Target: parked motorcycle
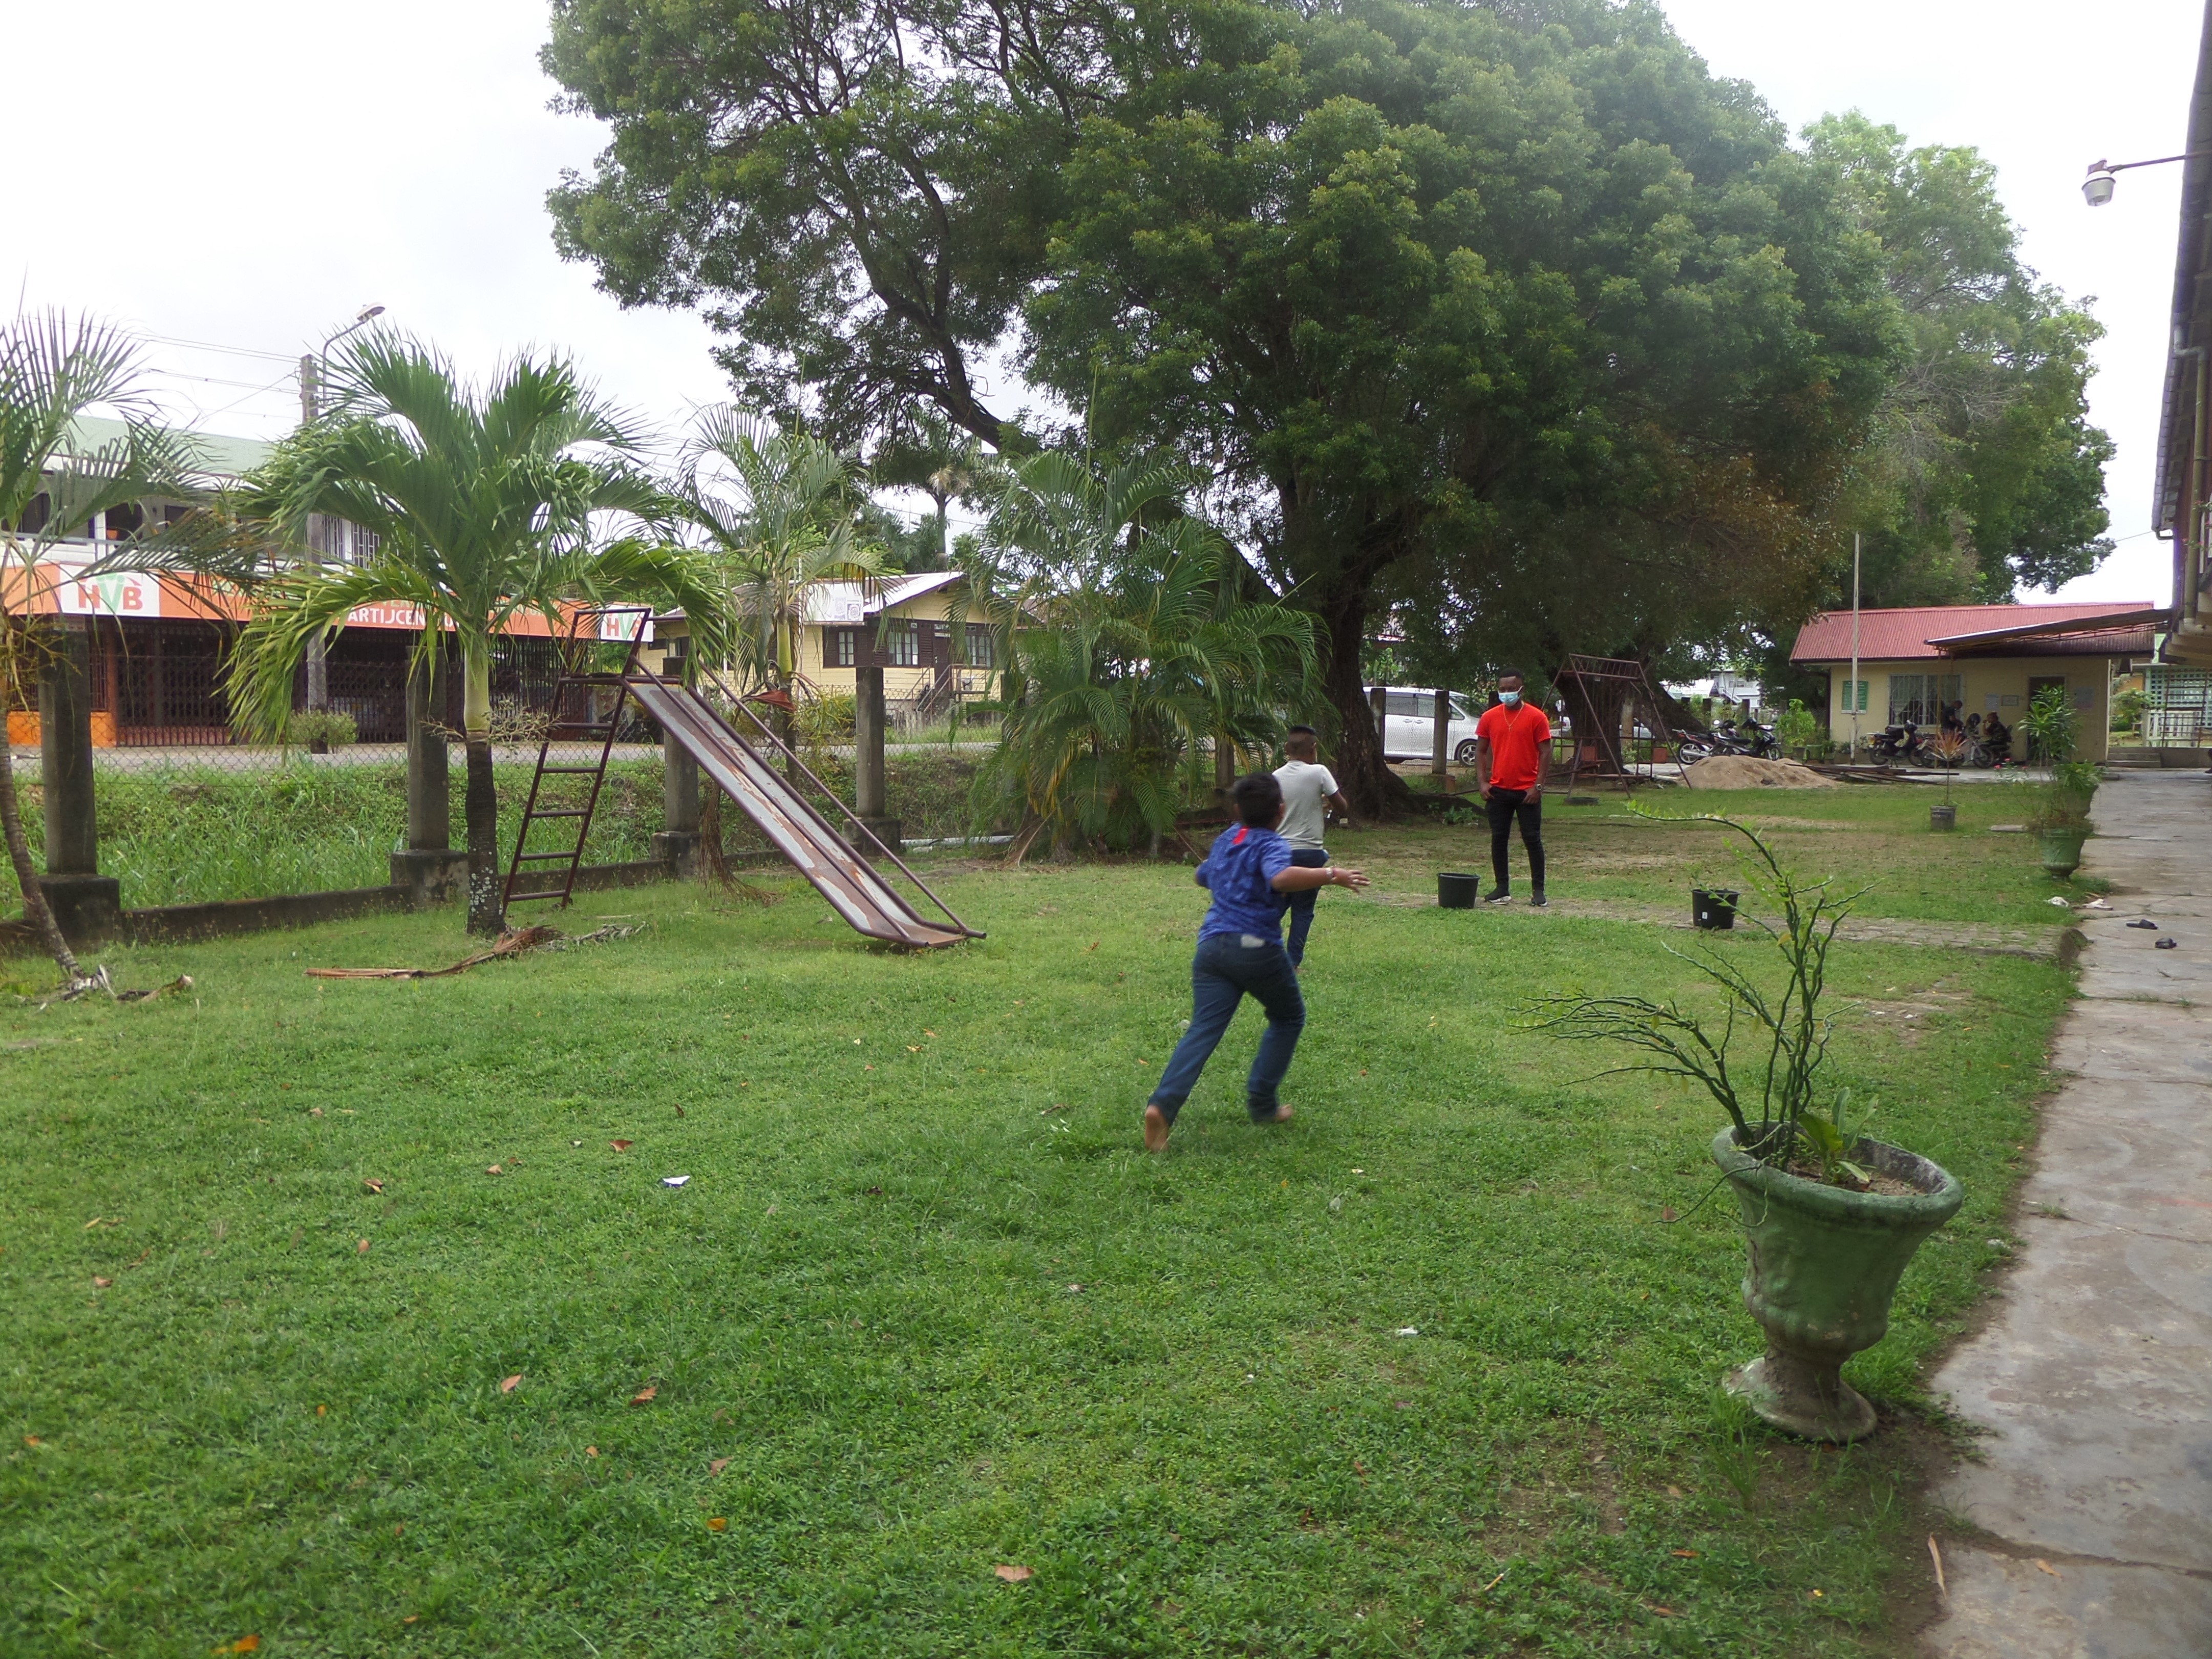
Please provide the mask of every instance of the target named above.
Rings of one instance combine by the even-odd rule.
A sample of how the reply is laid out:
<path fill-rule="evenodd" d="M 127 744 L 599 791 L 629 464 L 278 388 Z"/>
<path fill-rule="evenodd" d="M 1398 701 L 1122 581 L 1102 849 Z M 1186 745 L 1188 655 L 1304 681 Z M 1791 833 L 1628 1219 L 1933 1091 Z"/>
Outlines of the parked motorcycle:
<path fill-rule="evenodd" d="M 1928 763 L 1924 740 L 1921 738 L 1916 723 L 1907 720 L 1889 725 L 1870 740 L 1870 748 L 1875 759 L 1883 763 L 1904 766 L 1920 766 Z"/>

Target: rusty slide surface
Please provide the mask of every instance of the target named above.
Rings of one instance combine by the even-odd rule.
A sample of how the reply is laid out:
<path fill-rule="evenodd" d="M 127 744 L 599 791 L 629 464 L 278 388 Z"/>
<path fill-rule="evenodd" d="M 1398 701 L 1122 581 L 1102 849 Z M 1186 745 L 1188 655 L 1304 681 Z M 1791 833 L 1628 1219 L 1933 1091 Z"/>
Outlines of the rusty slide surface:
<path fill-rule="evenodd" d="M 629 691 L 767 836 L 855 931 L 896 945 L 921 948 L 949 945 L 975 935 L 956 922 L 934 922 L 924 920 L 872 866 L 690 689 L 644 674 L 628 678 Z"/>

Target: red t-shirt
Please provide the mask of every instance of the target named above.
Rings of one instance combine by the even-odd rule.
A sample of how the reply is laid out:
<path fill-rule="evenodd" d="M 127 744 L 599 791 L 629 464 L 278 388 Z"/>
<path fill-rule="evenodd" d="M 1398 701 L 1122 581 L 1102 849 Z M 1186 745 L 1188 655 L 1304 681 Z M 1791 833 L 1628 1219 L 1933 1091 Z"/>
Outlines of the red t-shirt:
<path fill-rule="evenodd" d="M 1488 742 L 1492 750 L 1491 785 L 1501 788 L 1526 790 L 1537 781 L 1540 745 L 1550 743 L 1552 733 L 1548 720 L 1541 709 L 1526 702 L 1511 709 L 1501 703 L 1492 706 L 1481 715 L 1477 726 L 1477 738 Z"/>

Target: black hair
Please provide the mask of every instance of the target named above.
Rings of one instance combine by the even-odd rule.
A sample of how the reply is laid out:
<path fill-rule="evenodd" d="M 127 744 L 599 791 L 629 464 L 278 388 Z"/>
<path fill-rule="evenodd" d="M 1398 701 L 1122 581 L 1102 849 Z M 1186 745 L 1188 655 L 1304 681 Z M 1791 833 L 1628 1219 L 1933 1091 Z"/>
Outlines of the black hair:
<path fill-rule="evenodd" d="M 1503 678 L 1510 678 L 1522 680 L 1525 688 L 1526 678 L 1518 668 L 1506 667 L 1498 671 L 1496 678 L 1502 683 Z"/>
<path fill-rule="evenodd" d="M 1310 737 L 1317 736 L 1316 728 L 1310 725 L 1303 724 L 1294 724 L 1288 728 L 1288 735 L 1291 737 L 1305 736 Z"/>
<path fill-rule="evenodd" d="M 1294 725 L 1289 728 L 1285 740 L 1285 750 L 1303 746 L 1318 750 L 1317 734 L 1314 727 L 1305 725 Z"/>
<path fill-rule="evenodd" d="M 1230 793 L 1240 822 L 1249 827 L 1272 828 L 1284 803 L 1280 785 L 1271 774 L 1261 773 L 1238 778 L 1231 787 Z"/>

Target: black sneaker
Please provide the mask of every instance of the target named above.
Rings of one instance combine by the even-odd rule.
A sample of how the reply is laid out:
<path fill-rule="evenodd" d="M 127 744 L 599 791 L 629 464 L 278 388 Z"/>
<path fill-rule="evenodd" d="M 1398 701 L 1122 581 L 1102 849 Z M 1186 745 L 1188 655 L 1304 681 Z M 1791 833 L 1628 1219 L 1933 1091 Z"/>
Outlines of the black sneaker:
<path fill-rule="evenodd" d="M 1533 891 L 1528 902 L 1532 908 L 1547 908 L 1547 901 L 1544 892 L 1541 889 Z"/>
<path fill-rule="evenodd" d="M 1498 888 L 1484 896 L 1483 902 L 1490 904 L 1505 904 L 1510 902 L 1510 890 Z"/>

